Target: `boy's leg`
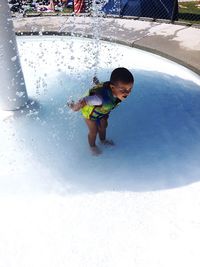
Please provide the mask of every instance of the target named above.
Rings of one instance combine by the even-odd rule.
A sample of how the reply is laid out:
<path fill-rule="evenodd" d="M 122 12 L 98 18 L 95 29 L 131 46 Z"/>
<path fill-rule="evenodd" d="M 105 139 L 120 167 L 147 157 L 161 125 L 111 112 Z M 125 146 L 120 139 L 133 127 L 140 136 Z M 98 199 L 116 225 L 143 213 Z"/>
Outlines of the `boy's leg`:
<path fill-rule="evenodd" d="M 108 117 L 110 116 L 106 116 L 102 118 L 101 117 L 100 124 L 98 127 L 98 130 L 99 138 L 102 144 L 109 145 L 114 145 L 114 142 L 111 140 L 107 140 L 106 137 L 106 129 L 108 125 Z"/>
<path fill-rule="evenodd" d="M 100 141 L 103 142 L 106 140 L 106 129 L 108 125 L 108 116 L 106 116 L 102 118 L 101 117 L 100 122 L 98 126 L 98 132 Z"/>
<path fill-rule="evenodd" d="M 97 126 L 96 122 L 88 119 L 85 119 L 87 125 L 89 130 L 88 137 L 88 141 L 90 146 L 93 147 L 96 145 L 95 143 L 98 129 Z"/>

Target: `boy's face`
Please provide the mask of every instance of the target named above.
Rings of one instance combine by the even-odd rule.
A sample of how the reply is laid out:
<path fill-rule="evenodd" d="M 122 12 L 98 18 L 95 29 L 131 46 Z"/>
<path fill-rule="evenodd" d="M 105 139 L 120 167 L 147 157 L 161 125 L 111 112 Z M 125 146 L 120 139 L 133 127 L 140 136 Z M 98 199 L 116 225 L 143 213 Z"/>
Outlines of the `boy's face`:
<path fill-rule="evenodd" d="M 111 90 L 114 96 L 115 96 L 122 101 L 131 93 L 133 87 L 133 83 L 128 83 L 128 84 L 118 81 L 117 83 L 113 84 L 110 85 Z"/>

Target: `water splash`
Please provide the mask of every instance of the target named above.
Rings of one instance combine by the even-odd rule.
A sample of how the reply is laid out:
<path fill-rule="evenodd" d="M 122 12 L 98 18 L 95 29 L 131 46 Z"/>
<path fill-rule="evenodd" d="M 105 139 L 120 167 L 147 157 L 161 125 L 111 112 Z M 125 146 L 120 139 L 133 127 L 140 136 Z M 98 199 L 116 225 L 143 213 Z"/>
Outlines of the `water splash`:
<path fill-rule="evenodd" d="M 94 72 L 94 76 L 98 77 L 98 72 L 100 60 L 100 50 L 101 44 L 100 40 L 102 36 L 102 25 L 104 13 L 102 10 L 103 4 L 104 6 L 104 1 L 102 0 L 98 0 L 100 1 L 93 1 L 92 4 L 91 8 L 92 24 L 92 32 L 93 38 L 92 49 L 94 58 L 94 62 L 92 66 Z"/>

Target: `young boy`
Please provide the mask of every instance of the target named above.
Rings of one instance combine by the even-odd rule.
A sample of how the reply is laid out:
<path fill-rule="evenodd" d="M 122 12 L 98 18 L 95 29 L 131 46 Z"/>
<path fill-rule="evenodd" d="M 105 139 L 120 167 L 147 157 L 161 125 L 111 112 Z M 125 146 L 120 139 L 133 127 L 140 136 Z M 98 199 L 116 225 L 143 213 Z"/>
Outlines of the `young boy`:
<path fill-rule="evenodd" d="M 89 90 L 88 95 L 82 98 L 76 103 L 72 102 L 67 104 L 73 111 L 77 111 L 81 109 L 82 113 L 84 117 L 89 130 L 88 139 L 89 144 L 92 151 L 95 156 L 101 153 L 101 151 L 96 145 L 96 138 L 98 133 L 99 137 L 102 144 L 107 145 L 114 145 L 113 140 L 106 140 L 106 129 L 108 124 L 108 120 L 110 111 L 120 104 L 120 102 L 126 99 L 126 98 L 131 92 L 134 82 L 134 78 L 130 71 L 125 68 L 117 68 L 111 72 L 110 81 L 101 84 L 95 76 L 94 80 L 93 80 L 96 86 Z"/>

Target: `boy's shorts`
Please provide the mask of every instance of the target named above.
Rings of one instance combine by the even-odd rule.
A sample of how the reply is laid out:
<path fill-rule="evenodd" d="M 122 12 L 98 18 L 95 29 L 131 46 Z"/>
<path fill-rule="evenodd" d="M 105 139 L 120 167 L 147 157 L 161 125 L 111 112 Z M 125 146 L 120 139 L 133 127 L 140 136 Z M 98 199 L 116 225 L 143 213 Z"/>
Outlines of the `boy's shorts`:
<path fill-rule="evenodd" d="M 96 121 L 97 125 L 100 126 L 100 123 L 101 119 L 105 118 L 106 119 L 110 118 L 109 117 L 109 115 L 107 114 L 105 115 L 100 118 L 98 118 L 95 120 L 93 121 Z"/>

